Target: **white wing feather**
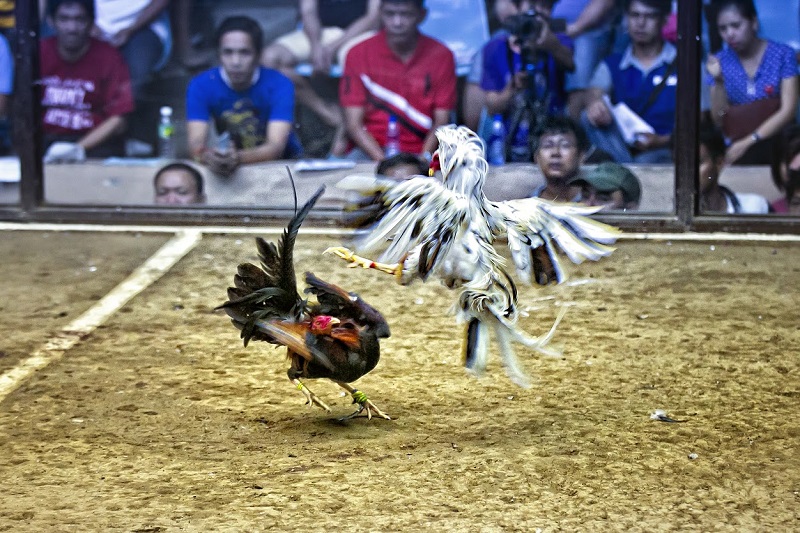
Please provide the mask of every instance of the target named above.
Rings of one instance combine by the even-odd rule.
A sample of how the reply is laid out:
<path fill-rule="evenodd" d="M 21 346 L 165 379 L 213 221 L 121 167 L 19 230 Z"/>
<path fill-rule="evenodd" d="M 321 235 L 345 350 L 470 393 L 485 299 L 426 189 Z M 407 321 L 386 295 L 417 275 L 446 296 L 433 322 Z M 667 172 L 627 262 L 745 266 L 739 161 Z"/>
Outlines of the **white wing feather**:
<path fill-rule="evenodd" d="M 359 253 L 369 253 L 386 248 L 379 261 L 392 263 L 400 261 L 409 251 L 424 242 L 442 241 L 448 234 L 452 236 L 468 217 L 470 202 L 464 196 L 448 189 L 436 180 L 420 177 L 399 183 L 384 193 L 385 202 L 389 209 L 369 234 L 355 244 Z M 452 238 L 444 240 L 441 244 L 448 248 L 454 242 Z M 446 249 L 442 249 L 440 255 L 446 255 Z"/>
<path fill-rule="evenodd" d="M 521 278 L 529 282 L 531 271 L 531 252 L 540 246 L 545 246 L 556 271 L 558 282 L 563 280 L 563 272 L 558 262 L 558 257 L 553 248 L 553 242 L 573 262 L 578 264 L 587 259 L 596 260 L 611 254 L 614 249 L 610 244 L 614 243 L 619 235 L 619 231 L 614 227 L 595 221 L 587 216 L 597 212 L 600 208 L 583 206 L 576 204 L 561 204 L 535 198 L 529 198 L 497 203 L 493 204 L 502 220 L 498 227 L 505 230 L 513 260 Z"/>

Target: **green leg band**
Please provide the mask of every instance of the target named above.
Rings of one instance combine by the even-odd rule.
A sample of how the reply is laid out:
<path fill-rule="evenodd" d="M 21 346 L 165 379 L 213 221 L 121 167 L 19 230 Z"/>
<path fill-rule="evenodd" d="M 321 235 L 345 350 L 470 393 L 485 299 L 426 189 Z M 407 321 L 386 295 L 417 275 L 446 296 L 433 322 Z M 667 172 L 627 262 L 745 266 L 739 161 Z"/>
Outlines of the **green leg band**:
<path fill-rule="evenodd" d="M 357 390 L 352 393 L 353 400 L 354 398 L 354 403 L 364 404 L 364 403 L 368 401 L 368 398 L 366 394 L 360 391 Z"/>

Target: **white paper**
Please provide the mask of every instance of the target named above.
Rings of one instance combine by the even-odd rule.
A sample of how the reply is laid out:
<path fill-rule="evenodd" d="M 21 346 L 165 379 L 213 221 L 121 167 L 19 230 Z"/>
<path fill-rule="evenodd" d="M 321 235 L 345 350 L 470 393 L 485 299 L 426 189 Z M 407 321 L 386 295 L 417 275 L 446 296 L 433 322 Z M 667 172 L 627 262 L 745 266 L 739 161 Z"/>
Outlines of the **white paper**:
<path fill-rule="evenodd" d="M 16 183 L 20 182 L 21 172 L 19 158 L 12 156 L 7 157 L 0 157 L 0 183 Z"/>
<path fill-rule="evenodd" d="M 613 106 L 608 96 L 604 96 L 604 101 L 611 111 L 626 144 L 633 145 L 636 141 L 637 134 L 648 133 L 655 133 L 654 128 L 626 105 L 623 101 Z"/>
<path fill-rule="evenodd" d="M 356 162 L 352 160 L 320 159 L 303 159 L 305 160 L 300 160 L 293 166 L 293 170 L 297 172 L 310 171 L 316 171 L 335 170 L 355 168 Z"/>

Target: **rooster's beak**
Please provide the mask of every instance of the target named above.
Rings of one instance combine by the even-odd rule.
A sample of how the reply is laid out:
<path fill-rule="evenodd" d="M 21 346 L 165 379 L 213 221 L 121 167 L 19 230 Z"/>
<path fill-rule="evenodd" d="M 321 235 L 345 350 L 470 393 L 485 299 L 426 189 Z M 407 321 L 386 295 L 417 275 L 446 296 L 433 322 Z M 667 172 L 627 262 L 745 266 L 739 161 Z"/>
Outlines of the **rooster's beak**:
<path fill-rule="evenodd" d="M 433 177 L 436 171 L 441 170 L 441 168 L 438 149 L 432 155 L 431 163 L 430 164 L 428 173 L 429 177 Z"/>

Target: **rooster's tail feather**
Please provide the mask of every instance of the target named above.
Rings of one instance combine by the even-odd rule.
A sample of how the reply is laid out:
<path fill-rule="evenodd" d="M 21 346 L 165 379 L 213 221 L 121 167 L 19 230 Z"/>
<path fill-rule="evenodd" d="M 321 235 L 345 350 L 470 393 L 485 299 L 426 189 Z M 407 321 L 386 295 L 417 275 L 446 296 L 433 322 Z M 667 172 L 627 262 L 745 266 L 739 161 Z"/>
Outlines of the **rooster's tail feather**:
<path fill-rule="evenodd" d="M 305 301 L 298 295 L 293 262 L 293 249 L 300 226 L 316 202 L 325 190 L 324 185 L 308 200 L 292 219 L 283 233 L 277 245 L 260 238 L 256 239 L 261 268 L 249 263 L 240 264 L 234 279 L 234 287 L 228 288 L 228 300 L 216 308 L 225 310 L 241 333 L 245 346 L 252 339 L 276 342 L 268 335 L 257 330 L 256 322 L 275 318 L 282 319 L 299 319 L 305 311 Z"/>

